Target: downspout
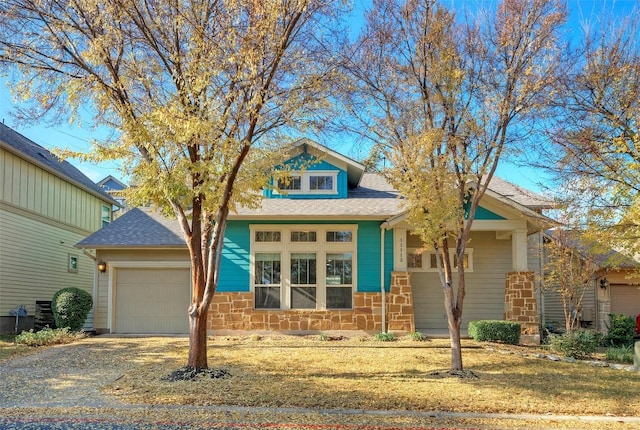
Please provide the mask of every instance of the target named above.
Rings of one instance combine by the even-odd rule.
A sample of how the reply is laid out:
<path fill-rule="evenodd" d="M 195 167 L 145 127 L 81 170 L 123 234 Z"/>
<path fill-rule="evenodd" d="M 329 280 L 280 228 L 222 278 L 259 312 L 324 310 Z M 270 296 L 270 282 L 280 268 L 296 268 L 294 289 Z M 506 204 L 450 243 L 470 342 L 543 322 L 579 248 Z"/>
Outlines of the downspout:
<path fill-rule="evenodd" d="M 546 315 L 545 308 L 544 291 L 545 279 L 544 256 L 544 234 L 541 230 L 538 234 L 539 234 L 539 271 L 540 281 L 539 285 L 540 291 L 539 290 L 540 303 L 539 301 L 540 318 L 541 324 L 543 328 L 546 328 Z"/>
<path fill-rule="evenodd" d="M 388 222 L 383 222 L 380 226 L 380 293 L 382 293 L 382 333 L 387 333 L 387 293 L 384 288 L 384 234 L 388 226 Z"/>
<path fill-rule="evenodd" d="M 384 269 L 385 260 L 384 256 L 385 246 L 385 223 L 380 225 L 381 237 L 381 248 L 380 252 L 381 266 L 380 276 L 382 300 L 381 301 L 382 323 L 382 333 L 386 333 L 386 294 L 384 282 Z"/>

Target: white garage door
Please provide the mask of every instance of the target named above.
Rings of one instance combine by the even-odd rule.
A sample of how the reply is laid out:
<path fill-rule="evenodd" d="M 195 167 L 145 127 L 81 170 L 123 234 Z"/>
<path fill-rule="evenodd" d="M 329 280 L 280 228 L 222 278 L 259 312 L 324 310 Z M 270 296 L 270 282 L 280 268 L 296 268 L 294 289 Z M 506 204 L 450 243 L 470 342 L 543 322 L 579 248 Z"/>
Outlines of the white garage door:
<path fill-rule="evenodd" d="M 640 287 L 631 285 L 611 285 L 611 313 L 624 314 L 632 317 L 635 319 L 638 314 L 640 314 Z"/>
<path fill-rule="evenodd" d="M 177 334 L 188 333 L 188 321 L 187 310 L 190 304 L 190 270 L 185 268 L 173 269 L 152 268 L 148 269 L 132 268 L 118 268 L 116 272 L 115 301 L 115 333 L 167 334 Z"/>

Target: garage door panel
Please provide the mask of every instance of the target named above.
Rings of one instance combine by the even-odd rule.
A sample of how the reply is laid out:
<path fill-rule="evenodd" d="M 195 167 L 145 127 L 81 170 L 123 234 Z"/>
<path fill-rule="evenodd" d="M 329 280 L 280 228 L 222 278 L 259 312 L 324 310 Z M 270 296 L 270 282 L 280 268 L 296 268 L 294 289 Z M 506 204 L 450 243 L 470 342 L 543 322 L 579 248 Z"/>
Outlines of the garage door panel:
<path fill-rule="evenodd" d="M 116 303 L 115 332 L 123 333 L 175 334 L 188 332 L 188 319 L 187 312 L 190 302 L 190 269 L 152 269 L 124 268 L 117 269 L 115 299 Z"/>
<path fill-rule="evenodd" d="M 624 314 L 635 318 L 640 312 L 640 288 L 636 285 L 611 285 L 611 313 Z"/>

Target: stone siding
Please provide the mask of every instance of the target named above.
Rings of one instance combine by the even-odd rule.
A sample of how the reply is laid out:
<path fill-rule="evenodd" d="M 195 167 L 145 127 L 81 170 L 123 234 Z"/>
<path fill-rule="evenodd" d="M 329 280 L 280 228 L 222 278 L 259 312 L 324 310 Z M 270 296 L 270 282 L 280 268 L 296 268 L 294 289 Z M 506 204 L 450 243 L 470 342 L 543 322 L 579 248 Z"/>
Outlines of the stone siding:
<path fill-rule="evenodd" d="M 337 310 L 274 310 L 254 309 L 254 292 L 219 292 L 214 295 L 210 309 L 207 326 L 208 330 L 263 330 L 304 332 L 308 331 L 355 330 L 371 332 L 382 332 L 382 294 L 372 292 L 354 293 L 353 309 Z M 414 331 L 414 324 L 412 298 L 409 274 L 405 272 L 393 272 L 391 291 L 386 294 L 387 306 L 387 322 L 389 330 L 408 332 Z"/>
<path fill-rule="evenodd" d="M 505 303 L 505 312 L 504 319 L 508 321 L 514 321 L 521 324 L 521 343 L 528 344 L 540 344 L 539 323 L 539 317 L 537 306 L 534 277 L 534 272 L 511 272 L 506 274 Z"/>

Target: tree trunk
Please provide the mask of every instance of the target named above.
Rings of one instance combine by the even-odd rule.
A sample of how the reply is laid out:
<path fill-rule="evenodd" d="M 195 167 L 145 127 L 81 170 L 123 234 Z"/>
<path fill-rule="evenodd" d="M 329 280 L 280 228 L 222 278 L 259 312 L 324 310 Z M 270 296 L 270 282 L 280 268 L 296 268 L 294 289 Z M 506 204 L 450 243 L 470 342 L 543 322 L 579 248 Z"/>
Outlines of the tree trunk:
<path fill-rule="evenodd" d="M 462 371 L 463 369 L 460 328 L 461 326 L 461 317 L 456 317 L 452 311 L 448 318 L 448 324 L 450 337 L 451 353 L 451 370 L 458 371 Z"/>
<path fill-rule="evenodd" d="M 188 355 L 187 366 L 197 369 L 208 369 L 207 356 L 207 326 L 206 328 L 207 321 L 208 309 L 197 310 L 196 303 L 193 303 L 189 309 L 189 338 L 190 342 Z"/>
<path fill-rule="evenodd" d="M 450 338 L 451 352 L 451 370 L 458 371 L 462 371 L 463 369 L 461 345 L 460 326 L 461 328 L 461 315 L 457 315 L 453 303 L 453 293 L 451 285 L 448 283 L 444 289 L 445 297 L 445 306 L 447 317 Z"/>

